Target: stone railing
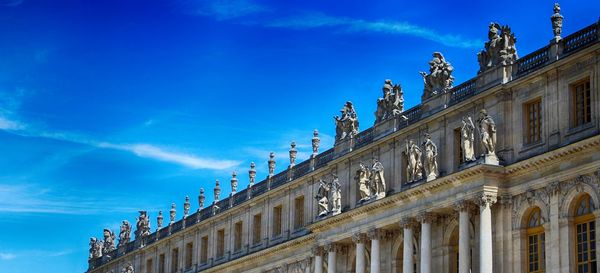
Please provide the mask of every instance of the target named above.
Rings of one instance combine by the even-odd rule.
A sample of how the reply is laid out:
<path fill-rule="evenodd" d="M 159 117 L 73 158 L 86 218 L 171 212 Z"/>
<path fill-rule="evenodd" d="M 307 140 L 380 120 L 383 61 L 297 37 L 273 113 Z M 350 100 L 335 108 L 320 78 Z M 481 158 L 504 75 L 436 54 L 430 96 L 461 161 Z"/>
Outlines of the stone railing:
<path fill-rule="evenodd" d="M 556 58 L 552 58 L 550 46 L 546 46 L 519 59 L 515 64 L 513 80 L 517 78 L 528 74 L 552 63 L 556 60 L 590 46 L 600 41 L 599 32 L 600 24 L 595 23 L 566 37 L 559 41 L 559 46 L 562 50 L 557 52 Z M 89 260 L 89 270 L 96 268 L 114 259 L 122 256 L 137 249 L 154 243 L 159 240 L 186 229 L 213 216 L 213 206 L 209 205 L 188 217 L 184 226 L 182 220 L 153 233 L 143 238 L 128 243 L 122 248 L 115 251 L 110 259 L 103 257 Z M 355 149 L 362 147 L 419 121 L 422 117 L 422 106 L 419 104 L 403 112 L 404 119 L 399 116 L 394 128 L 376 133 L 376 125 L 361 132 L 356 137 Z M 477 76 L 451 89 L 449 105 L 454 105 L 486 90 L 477 89 Z M 217 204 L 219 208 L 216 214 L 221 214 L 231 208 L 229 199 L 233 197 L 233 205 L 236 206 L 248 201 L 246 188 L 233 196 L 220 200 Z M 315 159 L 315 169 L 325 166 L 329 162 L 352 151 L 347 150 L 336 153 L 333 147 L 317 155 Z M 294 175 L 292 181 L 311 173 L 310 158 L 294 166 Z M 284 185 L 291 182 L 288 178 L 287 169 L 271 177 L 271 189 Z M 251 199 L 269 192 L 268 178 L 253 185 Z M 421 183 L 416 183 L 406 186 L 413 187 Z"/>

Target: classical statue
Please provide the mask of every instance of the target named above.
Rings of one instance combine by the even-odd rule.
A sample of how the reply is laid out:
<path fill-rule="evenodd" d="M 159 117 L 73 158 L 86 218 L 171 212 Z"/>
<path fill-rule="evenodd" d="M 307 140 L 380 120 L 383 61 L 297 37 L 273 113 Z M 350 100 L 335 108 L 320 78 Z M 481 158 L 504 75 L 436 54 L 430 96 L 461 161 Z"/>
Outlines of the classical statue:
<path fill-rule="evenodd" d="M 163 218 L 162 211 L 160 211 L 158 212 L 157 221 L 157 230 L 160 230 L 162 227 L 164 216 Z"/>
<path fill-rule="evenodd" d="M 480 67 L 479 73 L 497 65 L 509 65 L 518 59 L 516 47 L 516 39 L 509 26 L 501 26 L 497 23 L 493 22 L 489 24 L 488 41 L 484 44 L 485 49 L 478 53 L 478 59 Z"/>
<path fill-rule="evenodd" d="M 214 204 L 215 204 L 219 201 L 220 191 L 221 193 L 220 185 L 218 180 L 216 180 L 215 185 L 215 187 L 213 191 L 214 195 L 213 205 Z"/>
<path fill-rule="evenodd" d="M 476 161 L 474 150 L 474 136 L 475 126 L 471 118 L 471 117 L 466 116 L 462 118 L 461 135 L 461 147 L 463 154 L 463 161 L 465 162 Z"/>
<path fill-rule="evenodd" d="M 126 220 L 123 220 L 121 226 L 120 225 L 119 241 L 118 245 L 119 247 L 123 246 L 129 242 L 130 240 L 131 227 L 130 223 Z"/>
<path fill-rule="evenodd" d="M 139 211 L 140 214 L 137 220 L 135 233 L 136 239 L 139 238 L 146 236 L 150 234 L 150 225 L 148 216 L 146 211 Z"/>
<path fill-rule="evenodd" d="M 496 138 L 496 127 L 494 121 L 491 116 L 488 115 L 486 110 L 482 109 L 479 114 L 479 118 L 477 120 L 481 139 L 481 143 L 483 148 L 486 155 L 496 156 L 495 152 Z"/>
<path fill-rule="evenodd" d="M 183 205 L 184 209 L 184 218 L 185 218 L 189 215 L 190 207 L 191 206 L 190 203 L 189 196 L 186 196 L 185 198 L 184 207 Z"/>
<path fill-rule="evenodd" d="M 422 75 L 424 82 L 424 91 L 422 96 L 422 100 L 425 100 L 429 98 L 438 94 L 444 93 L 451 89 L 455 78 L 451 75 L 454 69 L 450 63 L 446 61 L 442 53 L 438 52 L 434 52 L 432 60 L 429 63 L 429 75 L 425 72 L 418 72 Z"/>
<path fill-rule="evenodd" d="M 403 92 L 401 86 L 398 84 L 394 85 L 390 79 L 386 79 L 382 88 L 383 92 L 383 97 L 377 99 L 377 109 L 375 113 L 375 124 L 376 124 L 389 118 L 395 117 L 401 114 L 404 110 L 404 105 Z"/>
<path fill-rule="evenodd" d="M 318 205 L 318 217 L 322 217 L 328 214 L 329 212 L 329 194 L 331 187 L 328 183 L 321 178 L 320 180 L 319 178 L 319 188 L 316 196 L 314 197 L 317 199 Z"/>
<path fill-rule="evenodd" d="M 256 172 L 255 167 L 255 163 L 253 162 L 250 163 L 250 168 L 248 172 L 249 178 L 249 183 L 248 187 L 252 187 L 253 186 L 255 182 Z"/>
<path fill-rule="evenodd" d="M 347 138 L 352 138 L 358 133 L 359 129 L 359 124 L 356 112 L 353 105 L 351 101 L 347 101 L 343 108 L 340 111 L 342 116 L 333 116 L 336 124 L 336 134 L 335 141 L 336 143 L 343 140 Z"/>
<path fill-rule="evenodd" d="M 360 194 L 360 198 L 359 202 L 363 202 L 367 200 L 371 197 L 371 190 L 369 178 L 370 176 L 370 171 L 361 161 L 359 164 L 359 168 L 356 172 L 355 179 L 358 185 L 358 189 Z"/>
<path fill-rule="evenodd" d="M 269 156 L 268 164 L 269 174 L 268 176 L 270 177 L 274 176 L 275 168 L 276 164 L 275 160 L 275 156 L 274 152 L 271 152 Z"/>
<path fill-rule="evenodd" d="M 319 133 L 317 129 L 315 129 L 313 133 L 312 144 L 312 155 L 313 157 L 317 155 L 318 154 L 318 150 L 320 145 L 320 142 Z"/>
<path fill-rule="evenodd" d="M 336 174 L 332 174 L 333 178 L 333 179 L 331 183 L 331 210 L 333 214 L 337 214 L 341 213 L 341 186 L 339 182 L 338 176 Z"/>
<path fill-rule="evenodd" d="M 373 163 L 370 173 L 370 184 L 372 189 L 372 194 L 379 198 L 386 196 L 386 185 L 384 175 L 384 168 L 382 163 L 375 158 L 372 159 Z"/>
<path fill-rule="evenodd" d="M 123 273 L 134 273 L 134 269 L 132 265 L 130 264 L 126 265 L 128 266 L 123 267 L 122 272 Z"/>
<path fill-rule="evenodd" d="M 176 214 L 176 207 L 175 203 L 172 203 L 170 211 L 170 224 L 173 224 L 175 222 Z"/>
<path fill-rule="evenodd" d="M 91 236 L 89 245 L 90 245 L 89 255 L 89 259 L 99 258 L 103 256 L 102 255 L 103 242 L 94 237 L 92 237 Z"/>
<path fill-rule="evenodd" d="M 417 181 L 422 179 L 422 162 L 421 164 L 422 151 L 414 142 L 413 140 L 407 140 L 404 153 L 407 157 L 407 182 L 412 182 Z"/>
<path fill-rule="evenodd" d="M 561 39 L 562 28 L 563 24 L 563 19 L 564 17 L 560 14 L 560 10 L 561 10 L 559 3 L 555 3 L 554 6 L 554 13 L 551 17 L 552 26 L 554 35 L 554 39 L 557 41 Z"/>
<path fill-rule="evenodd" d="M 103 232 L 104 241 L 103 246 L 103 255 L 105 255 L 114 250 L 115 248 L 115 234 L 109 229 L 104 229 Z"/>
<path fill-rule="evenodd" d="M 203 188 L 201 188 L 200 191 L 198 198 L 198 202 L 199 206 L 198 210 L 202 209 L 203 207 L 204 209 L 205 196 L 205 192 Z"/>
<path fill-rule="evenodd" d="M 232 177 L 230 181 L 231 185 L 231 191 L 232 189 L 231 195 L 234 195 L 237 191 L 238 183 L 237 174 L 234 170 L 232 173 Z"/>
<path fill-rule="evenodd" d="M 296 145 L 296 144 L 293 140 L 290 145 L 291 147 L 289 151 L 290 167 L 290 168 L 294 166 L 295 164 L 296 159 L 298 151 L 297 152 Z"/>
<path fill-rule="evenodd" d="M 435 179 L 439 175 L 438 169 L 437 158 L 438 152 L 437 147 L 433 141 L 432 142 L 431 137 L 429 133 L 425 134 L 425 139 L 423 143 L 424 151 L 425 151 L 424 166 L 425 173 L 428 181 Z"/>

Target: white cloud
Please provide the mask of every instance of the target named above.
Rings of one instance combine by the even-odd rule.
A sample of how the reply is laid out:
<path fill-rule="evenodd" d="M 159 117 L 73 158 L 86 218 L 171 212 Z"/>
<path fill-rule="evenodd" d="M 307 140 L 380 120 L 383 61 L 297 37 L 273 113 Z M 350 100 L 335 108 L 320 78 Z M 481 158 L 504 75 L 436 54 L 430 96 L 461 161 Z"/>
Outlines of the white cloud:
<path fill-rule="evenodd" d="M 267 7 L 245 0 L 216 0 L 214 1 L 188 1 L 184 3 L 184 8 L 186 12 L 195 15 L 199 15 L 212 17 L 218 20 L 228 20 L 268 11 Z"/>
<path fill-rule="evenodd" d="M 75 252 L 72 250 L 59 250 L 57 251 L 47 250 L 31 249 L 29 250 L 23 250 L 15 252 L 0 252 L 0 260 L 12 260 L 18 258 L 25 257 L 29 258 L 34 257 L 57 257 L 67 255 Z"/>
<path fill-rule="evenodd" d="M 16 258 L 17 257 L 16 254 L 12 253 L 4 252 L 0 252 L 0 260 L 11 260 Z"/>
<path fill-rule="evenodd" d="M 24 128 L 24 127 L 20 122 L 8 119 L 8 118 L 1 116 L 0 117 L 0 130 L 20 130 Z"/>

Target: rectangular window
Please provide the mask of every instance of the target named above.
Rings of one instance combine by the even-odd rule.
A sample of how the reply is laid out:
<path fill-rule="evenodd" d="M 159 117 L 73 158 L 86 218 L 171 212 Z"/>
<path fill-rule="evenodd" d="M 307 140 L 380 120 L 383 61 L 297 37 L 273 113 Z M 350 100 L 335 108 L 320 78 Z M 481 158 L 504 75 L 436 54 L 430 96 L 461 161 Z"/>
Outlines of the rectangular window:
<path fill-rule="evenodd" d="M 179 269 L 178 260 L 179 254 L 179 250 L 180 249 L 176 248 L 172 250 L 171 265 L 171 271 L 172 273 L 176 273 Z"/>
<path fill-rule="evenodd" d="M 591 97 L 590 82 L 589 78 L 575 84 L 571 85 L 571 92 L 572 110 L 571 109 L 572 122 L 571 120 L 572 127 L 577 127 L 591 122 Z"/>
<path fill-rule="evenodd" d="M 576 224 L 576 249 L 577 271 L 579 273 L 583 273 L 596 272 L 596 254 L 595 225 L 595 221 L 585 222 L 587 223 Z"/>
<path fill-rule="evenodd" d="M 455 153 L 454 151 L 456 165 L 458 170 L 458 166 L 464 162 L 464 158 L 462 146 L 462 140 L 461 136 L 462 132 L 461 133 L 461 128 L 458 128 L 454 129 L 454 147 Z"/>
<path fill-rule="evenodd" d="M 153 268 L 153 261 L 152 259 L 148 259 L 146 262 L 146 273 L 154 273 Z"/>
<path fill-rule="evenodd" d="M 192 267 L 193 259 L 193 242 L 192 244 L 191 242 L 186 245 L 186 258 L 185 263 L 186 269 L 190 269 Z"/>
<path fill-rule="evenodd" d="M 545 271 L 545 264 L 544 266 L 545 258 L 545 237 L 543 232 L 539 233 L 528 235 L 528 271 L 526 272 L 533 273 L 540 273 Z"/>
<path fill-rule="evenodd" d="M 159 273 L 165 273 L 165 254 L 160 254 L 159 257 L 159 265 L 158 267 Z"/>
<path fill-rule="evenodd" d="M 225 245 L 225 230 L 223 229 L 217 231 L 217 247 L 216 256 L 218 260 L 218 258 L 222 258 L 224 257 Z"/>
<path fill-rule="evenodd" d="M 282 233 L 282 205 L 273 208 L 273 236 L 276 237 L 281 235 Z"/>
<path fill-rule="evenodd" d="M 295 206 L 294 215 L 294 228 L 297 229 L 302 228 L 304 225 L 304 196 L 300 196 L 296 198 L 295 197 L 294 208 Z"/>
<path fill-rule="evenodd" d="M 203 236 L 201 239 L 201 255 L 200 259 L 201 264 L 206 264 L 208 261 L 208 236 Z"/>
<path fill-rule="evenodd" d="M 235 223 L 234 231 L 234 251 L 238 251 L 241 250 L 242 246 L 243 225 L 243 224 L 240 220 L 239 222 Z"/>
<path fill-rule="evenodd" d="M 260 213 L 253 216 L 253 244 L 257 244 L 261 243 L 262 238 L 261 237 L 262 229 L 261 224 L 262 226 L 262 218 Z"/>
<path fill-rule="evenodd" d="M 541 114 L 541 100 L 539 98 L 524 104 L 525 118 L 524 117 L 525 127 L 525 137 L 526 135 L 525 141 L 527 144 L 534 143 L 541 141 L 541 121 L 542 123 Z"/>

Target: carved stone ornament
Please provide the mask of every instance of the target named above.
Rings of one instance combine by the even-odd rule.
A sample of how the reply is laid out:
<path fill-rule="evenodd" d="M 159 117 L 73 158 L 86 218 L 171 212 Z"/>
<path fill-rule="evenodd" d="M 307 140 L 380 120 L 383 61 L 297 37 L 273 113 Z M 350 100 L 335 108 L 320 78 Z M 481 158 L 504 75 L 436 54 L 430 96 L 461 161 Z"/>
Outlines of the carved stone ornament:
<path fill-rule="evenodd" d="M 92 237 L 91 236 L 89 245 L 90 245 L 89 255 L 89 259 L 99 258 L 103 256 L 102 255 L 103 242 L 94 237 Z"/>
<path fill-rule="evenodd" d="M 160 230 L 162 228 L 163 222 L 164 216 L 163 218 L 162 211 L 160 211 L 158 212 L 157 221 L 157 230 Z"/>
<path fill-rule="evenodd" d="M 120 225 L 119 241 L 118 246 L 120 247 L 125 245 L 126 244 L 130 241 L 131 225 L 127 220 L 123 220 L 121 226 Z"/>
<path fill-rule="evenodd" d="M 270 177 L 274 176 L 276 163 L 275 160 L 275 155 L 272 151 L 269 156 L 268 165 L 269 173 L 269 177 Z"/>
<path fill-rule="evenodd" d="M 338 143 L 340 141 L 353 138 L 358 134 L 359 130 L 359 123 L 357 115 L 352 102 L 348 101 L 340 111 L 342 116 L 334 116 L 336 127 L 336 132 L 335 143 Z"/>
<path fill-rule="evenodd" d="M 176 214 L 176 207 L 175 203 L 172 203 L 169 215 L 170 215 L 170 224 L 173 224 L 175 222 Z"/>
<path fill-rule="evenodd" d="M 146 236 L 150 234 L 150 227 L 149 218 L 146 211 L 139 211 L 140 215 L 138 217 L 136 225 L 136 229 L 135 233 L 136 239 L 139 238 Z"/>
<path fill-rule="evenodd" d="M 352 236 L 352 240 L 355 244 L 359 244 L 360 243 L 365 244 L 368 240 L 367 234 L 361 233 L 354 233 Z"/>
<path fill-rule="evenodd" d="M 422 97 L 423 101 L 435 95 L 445 93 L 452 88 L 452 85 L 454 81 L 454 77 L 451 75 L 454 69 L 450 63 L 446 61 L 441 52 L 435 52 L 432 54 L 433 58 L 429 63 L 429 75 L 425 72 L 420 72 L 423 78 L 424 84 L 424 89 Z"/>
<path fill-rule="evenodd" d="M 189 216 L 190 207 L 191 207 L 189 196 L 187 196 L 185 197 L 184 208 L 184 217 L 185 219 L 188 215 Z"/>
<path fill-rule="evenodd" d="M 438 219 L 437 214 L 430 212 L 422 212 L 418 214 L 416 218 L 417 220 L 418 221 L 422 223 L 431 223 L 435 222 Z"/>
<path fill-rule="evenodd" d="M 367 235 L 369 239 L 374 240 L 384 240 L 387 236 L 388 234 L 386 230 L 380 229 L 376 228 L 378 229 L 372 229 L 368 230 Z"/>
<path fill-rule="evenodd" d="M 234 195 L 237 191 L 238 183 L 237 174 L 234 170 L 232 173 L 232 177 L 230 181 L 231 185 L 231 191 L 232 189 L 231 195 Z"/>
<path fill-rule="evenodd" d="M 494 204 L 497 202 L 497 195 L 489 193 L 482 193 L 476 197 L 474 201 L 480 208 L 480 209 L 487 208 L 485 207 L 489 208 Z"/>
<path fill-rule="evenodd" d="M 478 59 L 480 67 L 480 73 L 492 67 L 499 65 L 509 65 L 514 63 L 518 58 L 516 47 L 516 39 L 509 26 L 501 26 L 497 23 L 493 22 L 489 24 L 488 41 L 484 44 L 485 49 L 478 53 Z"/>
<path fill-rule="evenodd" d="M 298 151 L 297 152 L 296 145 L 296 144 L 293 140 L 290 145 L 289 155 L 290 163 L 290 167 L 291 169 L 294 165 L 295 167 L 295 163 Z"/>
<path fill-rule="evenodd" d="M 423 143 L 423 147 L 425 152 L 424 155 L 424 168 L 427 179 L 429 181 L 436 179 L 439 175 L 437 159 L 438 153 L 437 146 L 432 142 L 430 134 L 425 134 L 425 139 Z"/>
<path fill-rule="evenodd" d="M 128 266 L 123 267 L 122 272 L 123 273 L 134 273 L 134 269 L 132 265 L 130 264 L 126 265 Z"/>
<path fill-rule="evenodd" d="M 478 120 L 477 120 L 480 136 L 481 145 L 483 148 L 484 156 L 486 160 L 486 163 L 498 165 L 498 159 L 495 151 L 496 145 L 496 126 L 494 121 L 491 116 L 487 113 L 486 109 L 481 109 L 479 115 Z"/>
<path fill-rule="evenodd" d="M 383 92 L 383 97 L 377 99 L 377 110 L 375 113 L 375 125 L 387 119 L 399 116 L 404 110 L 404 101 L 402 87 L 398 84 L 394 85 L 390 79 L 386 79 L 382 88 Z"/>
<path fill-rule="evenodd" d="M 311 142 L 312 144 L 312 155 L 313 157 L 317 155 L 318 154 L 318 150 L 320 145 L 320 142 L 319 133 L 317 129 L 315 129 L 313 133 L 313 137 Z"/>
<path fill-rule="evenodd" d="M 370 171 L 361 161 L 359 164 L 359 169 L 356 171 L 355 180 L 358 186 L 359 194 L 360 192 L 360 197 L 359 202 L 363 202 L 369 200 L 371 196 L 370 175 Z"/>
<path fill-rule="evenodd" d="M 371 195 L 376 197 L 381 198 L 386 196 L 386 185 L 384 173 L 384 168 L 382 163 L 375 158 L 373 158 L 372 161 L 373 163 L 371 167 L 369 178 L 371 189 Z"/>
<path fill-rule="evenodd" d="M 203 188 L 201 188 L 200 191 L 198 198 L 199 210 L 203 208 L 204 208 L 205 196 L 205 192 Z"/>
<path fill-rule="evenodd" d="M 324 248 L 325 247 L 319 246 L 314 246 L 311 248 L 311 252 L 313 256 L 321 256 L 325 254 L 326 252 Z"/>
<path fill-rule="evenodd" d="M 463 162 L 469 162 L 477 160 L 475 156 L 474 144 L 475 126 L 471 118 L 471 117 L 466 116 L 462 118 L 461 135 L 461 147 L 463 155 Z"/>
<path fill-rule="evenodd" d="M 109 229 L 104 229 L 103 232 L 104 241 L 103 246 L 103 255 L 105 255 L 114 250 L 115 248 L 115 236 L 114 232 Z"/>
<path fill-rule="evenodd" d="M 332 174 L 333 178 L 331 184 L 331 210 L 334 215 L 337 214 L 341 213 L 342 206 L 341 203 L 341 186 L 339 182 L 338 176 L 336 174 Z"/>
<path fill-rule="evenodd" d="M 555 41 L 557 41 L 561 39 L 562 28 L 563 24 L 563 19 L 564 17 L 560 14 L 560 10 L 561 10 L 559 3 L 555 3 L 554 6 L 554 12 L 550 19 L 552 23 L 553 32 Z"/>
<path fill-rule="evenodd" d="M 255 163 L 253 162 L 250 163 L 250 168 L 248 172 L 249 178 L 249 187 L 252 187 L 254 185 L 256 176 Z"/>
<path fill-rule="evenodd" d="M 221 193 L 220 185 L 218 180 L 216 180 L 215 183 L 215 187 L 213 191 L 214 191 L 214 199 L 213 204 L 215 204 L 219 201 L 220 191 Z"/>
<path fill-rule="evenodd" d="M 422 150 L 415 144 L 413 140 L 407 140 L 405 144 L 405 148 L 404 152 L 407 158 L 407 165 L 406 169 L 407 173 L 407 181 L 408 183 L 421 180 L 422 176 L 423 167 L 421 158 L 423 154 Z"/>

